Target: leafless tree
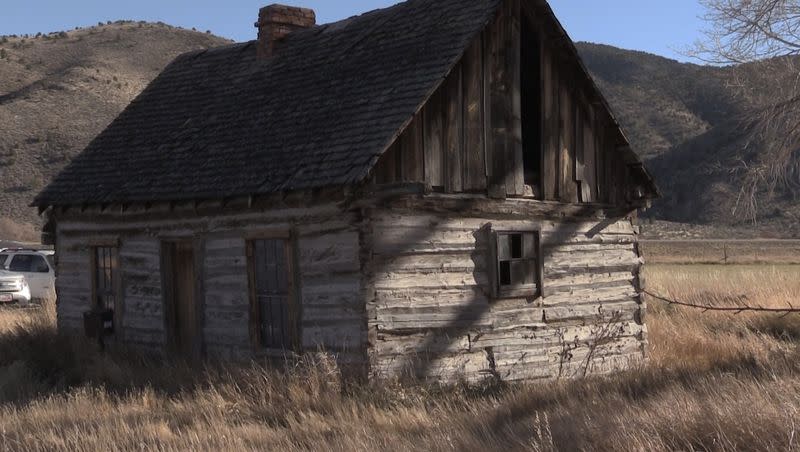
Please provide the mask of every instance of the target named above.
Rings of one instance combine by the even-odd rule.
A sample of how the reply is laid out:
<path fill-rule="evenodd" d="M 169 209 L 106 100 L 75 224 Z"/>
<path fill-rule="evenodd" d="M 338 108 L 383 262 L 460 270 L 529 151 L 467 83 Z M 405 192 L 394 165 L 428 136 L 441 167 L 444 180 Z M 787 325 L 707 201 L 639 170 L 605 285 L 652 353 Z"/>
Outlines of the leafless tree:
<path fill-rule="evenodd" d="M 697 43 L 689 55 L 711 64 L 726 66 L 724 73 L 730 86 L 737 95 L 746 112 L 742 119 L 741 130 L 747 133 L 743 147 L 756 147 L 761 150 L 756 161 L 743 161 L 740 167 L 732 171 L 743 181 L 737 207 L 754 219 L 758 209 L 759 194 L 774 196 L 776 189 L 784 189 L 796 196 L 800 191 L 800 87 L 800 0 L 698 0 L 707 9 L 704 18 L 708 25 L 704 39 Z"/>

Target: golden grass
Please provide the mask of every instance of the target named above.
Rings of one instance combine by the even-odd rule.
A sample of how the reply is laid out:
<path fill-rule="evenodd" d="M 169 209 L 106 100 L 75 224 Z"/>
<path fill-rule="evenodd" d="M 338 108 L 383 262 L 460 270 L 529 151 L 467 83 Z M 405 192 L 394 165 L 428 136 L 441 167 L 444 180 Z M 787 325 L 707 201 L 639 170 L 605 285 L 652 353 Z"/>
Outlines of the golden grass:
<path fill-rule="evenodd" d="M 0 450 L 243 450 L 677 450 L 765 450 L 798 448 L 796 427 L 800 406 L 800 357 L 797 348 L 799 319 L 750 314 L 737 316 L 699 312 L 650 302 L 648 315 L 650 362 L 646 367 L 610 377 L 507 386 L 436 388 L 389 383 L 362 385 L 343 383 L 327 357 L 311 357 L 283 374 L 257 365 L 234 369 L 213 365 L 197 373 L 182 365 L 170 365 L 119 354 L 102 355 L 79 339 L 63 339 L 54 334 L 51 315 L 0 312 Z M 744 294 L 752 302 L 779 305 L 800 295 L 800 269 L 789 267 L 697 267 L 655 266 L 645 270 L 649 289 L 668 296 L 727 303 Z"/>
<path fill-rule="evenodd" d="M 644 240 L 640 242 L 640 251 L 648 264 L 758 264 L 800 264 L 800 240 L 710 240 L 697 239 L 693 240 Z"/>
<path fill-rule="evenodd" d="M 17 222 L 8 218 L 0 218 L 0 239 L 30 242 L 38 241 L 40 237 L 37 226 L 31 223 L 21 222 Z"/>

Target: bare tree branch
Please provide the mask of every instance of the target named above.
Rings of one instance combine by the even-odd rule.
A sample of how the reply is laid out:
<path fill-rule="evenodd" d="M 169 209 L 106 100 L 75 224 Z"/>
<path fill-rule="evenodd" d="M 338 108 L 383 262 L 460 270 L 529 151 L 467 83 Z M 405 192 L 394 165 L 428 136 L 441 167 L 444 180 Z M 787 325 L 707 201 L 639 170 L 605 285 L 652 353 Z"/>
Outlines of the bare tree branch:
<path fill-rule="evenodd" d="M 792 305 L 782 308 L 771 308 L 760 306 L 740 305 L 742 306 L 717 306 L 700 304 L 672 299 L 659 295 L 653 293 L 647 290 L 642 290 L 643 293 L 655 299 L 674 305 L 702 310 L 704 312 L 710 311 L 723 312 L 732 312 L 736 314 L 747 312 L 754 312 L 767 313 L 784 314 L 784 316 L 795 313 L 800 313 L 800 308 L 796 308 Z"/>
<path fill-rule="evenodd" d="M 793 197 L 800 185 L 800 173 L 797 163 L 800 158 L 800 72 L 797 65 L 800 60 L 800 0 L 699 0 L 707 11 L 703 18 L 709 26 L 702 39 L 686 54 L 702 61 L 720 66 L 729 87 L 736 96 L 744 111 L 741 128 L 749 133 L 740 146 L 743 155 L 757 148 L 750 160 L 730 173 L 740 184 L 739 198 L 732 214 L 742 213 L 756 222 L 760 204 L 758 197 L 774 197 L 777 191 L 786 189 Z"/>

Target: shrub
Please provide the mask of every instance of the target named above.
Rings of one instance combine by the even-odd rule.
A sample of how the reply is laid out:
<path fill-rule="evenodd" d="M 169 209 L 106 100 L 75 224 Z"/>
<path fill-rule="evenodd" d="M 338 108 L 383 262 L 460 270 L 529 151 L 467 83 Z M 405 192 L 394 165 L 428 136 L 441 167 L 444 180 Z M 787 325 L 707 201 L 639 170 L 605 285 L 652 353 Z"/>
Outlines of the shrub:
<path fill-rule="evenodd" d="M 17 153 L 16 149 L 11 148 L 6 150 L 0 150 L 0 166 L 13 166 L 16 162 Z"/>

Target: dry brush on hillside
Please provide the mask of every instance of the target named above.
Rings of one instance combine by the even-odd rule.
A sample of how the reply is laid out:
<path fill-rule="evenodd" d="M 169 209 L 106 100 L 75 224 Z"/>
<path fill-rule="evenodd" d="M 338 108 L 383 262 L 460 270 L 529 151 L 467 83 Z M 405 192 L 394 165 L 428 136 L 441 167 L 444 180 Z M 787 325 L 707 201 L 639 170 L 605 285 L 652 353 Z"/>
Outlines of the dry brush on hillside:
<path fill-rule="evenodd" d="M 0 217 L 11 225 L 0 229 L 0 239 L 29 239 L 39 224 L 35 209 L 28 207 L 35 194 L 74 157 L 177 55 L 187 51 L 222 45 L 230 41 L 212 35 L 159 24 L 123 21 L 63 32 L 39 34 L 30 36 L 0 36 L 0 175 Z"/>

